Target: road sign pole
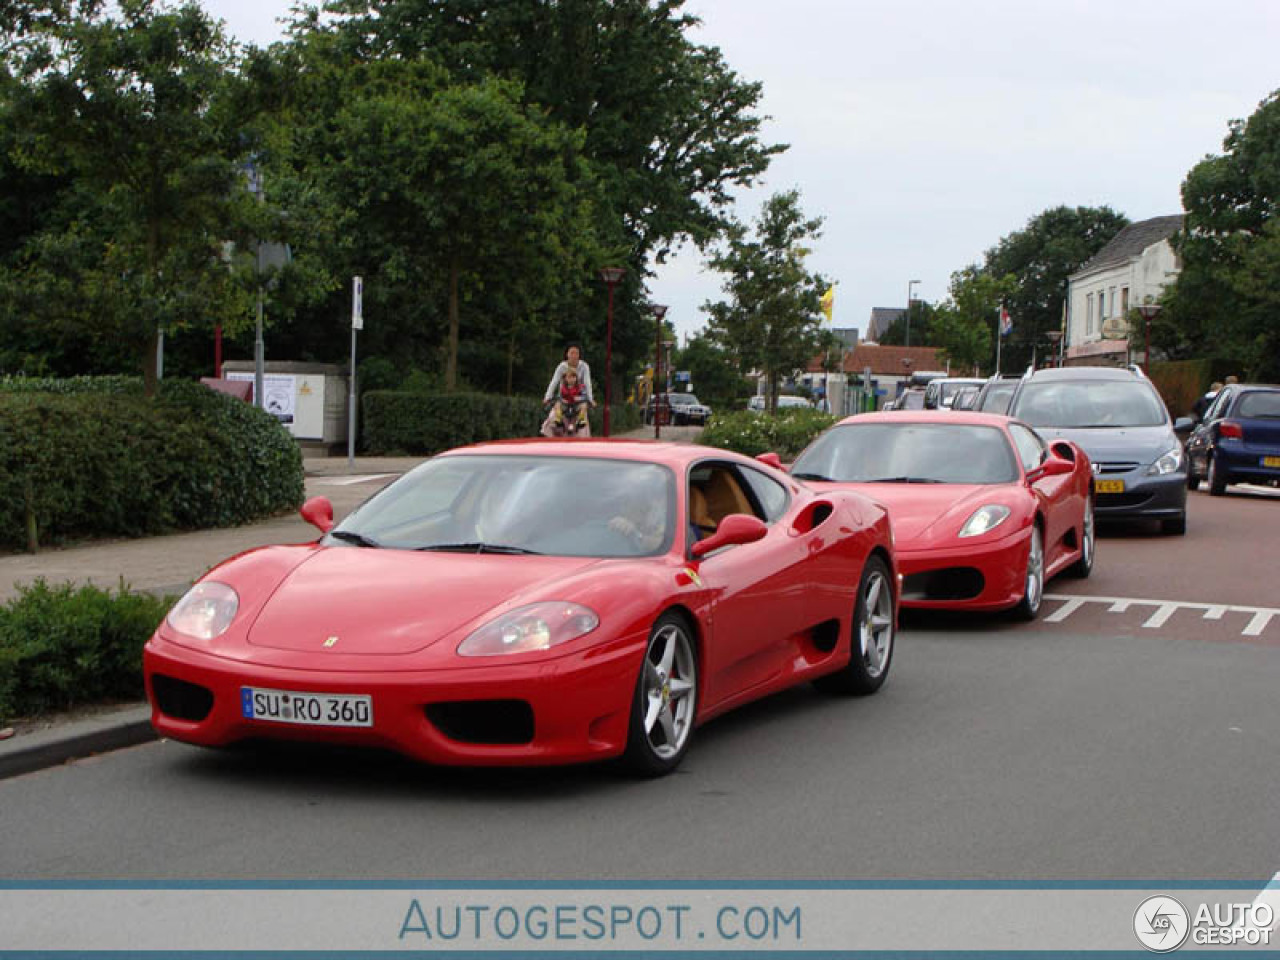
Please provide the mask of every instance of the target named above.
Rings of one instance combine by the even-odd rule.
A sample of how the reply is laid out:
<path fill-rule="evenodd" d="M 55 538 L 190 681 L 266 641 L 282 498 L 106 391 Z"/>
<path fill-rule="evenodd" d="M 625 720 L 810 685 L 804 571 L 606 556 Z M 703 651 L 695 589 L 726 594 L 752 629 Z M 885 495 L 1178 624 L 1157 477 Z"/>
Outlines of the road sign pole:
<path fill-rule="evenodd" d="M 351 331 L 351 351 L 349 381 L 348 442 L 348 469 L 354 468 L 354 459 L 357 413 L 356 365 L 357 349 L 357 332 L 363 328 L 362 302 L 363 286 L 362 277 L 356 275 L 353 279 L 353 288 Z"/>

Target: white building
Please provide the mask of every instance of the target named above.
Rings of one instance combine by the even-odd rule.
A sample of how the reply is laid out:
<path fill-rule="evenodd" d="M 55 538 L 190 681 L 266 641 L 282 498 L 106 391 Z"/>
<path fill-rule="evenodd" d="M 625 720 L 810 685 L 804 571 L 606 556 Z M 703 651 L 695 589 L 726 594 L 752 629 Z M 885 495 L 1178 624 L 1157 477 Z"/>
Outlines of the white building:
<path fill-rule="evenodd" d="M 1067 340 L 1065 359 L 1066 365 L 1123 365 L 1129 361 L 1129 345 L 1124 319 L 1132 307 L 1158 300 L 1162 290 L 1180 271 L 1180 263 L 1168 239 L 1183 227 L 1183 215 L 1173 215 L 1151 219 L 1126 226 L 1098 253 L 1069 278 Z M 1103 338 L 1105 331 L 1115 339 Z"/>

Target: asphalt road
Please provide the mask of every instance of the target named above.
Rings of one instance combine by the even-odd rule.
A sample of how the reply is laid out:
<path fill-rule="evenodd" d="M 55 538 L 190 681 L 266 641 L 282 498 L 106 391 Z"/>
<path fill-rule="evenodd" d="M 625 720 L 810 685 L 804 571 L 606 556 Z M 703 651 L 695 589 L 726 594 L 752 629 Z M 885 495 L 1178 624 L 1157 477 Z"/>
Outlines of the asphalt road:
<path fill-rule="evenodd" d="M 1067 600 L 1051 601 L 1039 623 L 1023 626 L 1003 618 L 907 617 L 891 678 L 880 695 L 864 700 L 831 699 L 804 687 L 743 709 L 701 728 L 684 767 L 668 779 L 637 783 L 603 767 L 521 771 L 424 769 L 388 756 L 290 748 L 216 753 L 163 741 L 0 782 L 0 873 L 9 878 L 93 878 L 788 879 L 813 878 L 1233 879 L 1265 881 L 1280 869 L 1276 692 L 1280 687 L 1280 617 L 1248 637 L 1245 614 L 1175 607 L 1158 627 L 1147 625 L 1169 600 L 1258 607 L 1280 603 L 1274 536 L 1280 516 L 1275 496 L 1193 496 L 1189 534 L 1175 539 L 1122 528 L 1102 537 L 1094 579 L 1050 583 L 1052 596 L 1103 597 L 1054 622 Z M 1143 601 L 1112 613 L 1116 598 Z"/>

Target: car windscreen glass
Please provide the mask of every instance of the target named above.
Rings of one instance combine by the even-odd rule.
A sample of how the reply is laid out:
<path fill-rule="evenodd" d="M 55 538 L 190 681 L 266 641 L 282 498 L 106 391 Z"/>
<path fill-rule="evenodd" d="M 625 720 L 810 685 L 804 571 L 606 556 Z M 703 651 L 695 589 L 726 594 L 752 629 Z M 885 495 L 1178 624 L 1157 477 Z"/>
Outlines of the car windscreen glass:
<path fill-rule="evenodd" d="M 1248 391 L 1243 393 L 1236 408 L 1234 415 L 1243 418 L 1257 418 L 1280 419 L 1280 391 Z"/>
<path fill-rule="evenodd" d="M 1013 415 L 1037 427 L 1068 428 L 1099 428 L 1160 426 L 1167 424 L 1167 414 L 1157 394 L 1146 382 L 1117 380 L 1080 380 L 1069 381 L 1027 382 L 1017 397 Z"/>
<path fill-rule="evenodd" d="M 1015 381 L 1003 384 L 994 384 L 987 387 L 985 392 L 976 408 L 981 411 L 1002 414 L 1007 413 L 1016 385 Z"/>
<path fill-rule="evenodd" d="M 355 536 L 383 547 L 480 553 L 533 553 L 558 556 L 619 557 L 652 555 L 669 550 L 674 529 L 674 476 L 666 467 L 633 461 L 589 458 L 501 455 L 463 455 L 437 458 L 419 467 L 372 498 L 335 528 L 325 543 L 351 545 Z"/>
<path fill-rule="evenodd" d="M 1019 474 L 1007 436 L 999 428 L 972 425 L 917 423 L 840 425 L 820 437 L 792 466 L 792 475 L 822 477 L 839 482 L 900 482 L 990 484 L 1014 482 Z"/>

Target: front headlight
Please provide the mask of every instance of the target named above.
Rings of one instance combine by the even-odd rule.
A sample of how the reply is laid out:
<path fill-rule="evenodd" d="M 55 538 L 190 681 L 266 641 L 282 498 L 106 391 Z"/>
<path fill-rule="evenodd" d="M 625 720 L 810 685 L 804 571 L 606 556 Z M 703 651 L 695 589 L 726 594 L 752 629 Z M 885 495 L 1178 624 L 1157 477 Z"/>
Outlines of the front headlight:
<path fill-rule="evenodd" d="M 1176 472 L 1182 468 L 1184 454 L 1181 445 L 1172 448 L 1156 460 L 1146 471 L 1147 476 L 1164 475 Z"/>
<path fill-rule="evenodd" d="M 597 614 L 585 606 L 567 602 L 549 601 L 527 605 L 508 612 L 470 634 L 457 648 L 458 654 L 464 656 L 489 656 L 543 650 L 583 636 L 596 628 L 600 622 Z"/>
<path fill-rule="evenodd" d="M 169 625 L 176 631 L 198 639 L 209 640 L 216 638 L 229 628 L 238 610 L 238 595 L 232 587 L 219 582 L 208 581 L 195 584 L 173 608 L 166 618 Z"/>
<path fill-rule="evenodd" d="M 997 504 L 992 504 L 981 507 L 970 516 L 959 532 L 961 538 L 976 536 L 986 533 L 1003 523 L 1010 515 L 1011 511 L 1008 507 Z"/>

